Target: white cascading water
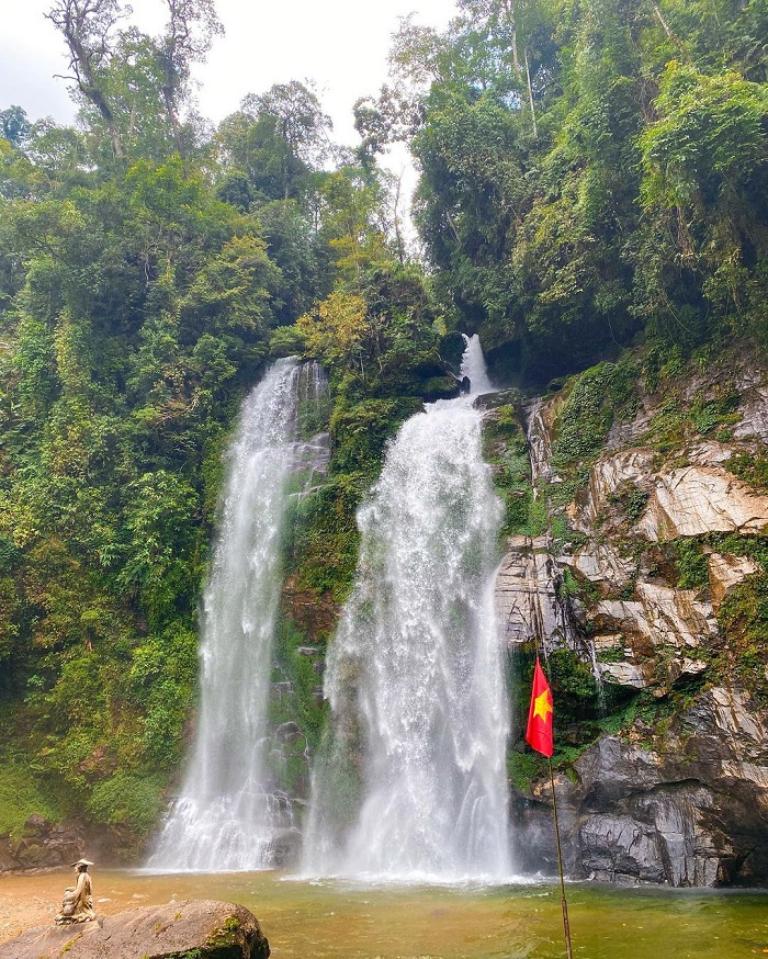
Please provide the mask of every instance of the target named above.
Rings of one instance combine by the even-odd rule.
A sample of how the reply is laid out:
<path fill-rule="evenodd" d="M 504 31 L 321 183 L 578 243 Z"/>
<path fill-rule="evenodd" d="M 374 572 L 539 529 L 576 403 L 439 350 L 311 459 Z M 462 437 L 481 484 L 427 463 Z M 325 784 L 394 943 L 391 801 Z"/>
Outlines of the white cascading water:
<path fill-rule="evenodd" d="M 509 722 L 503 655 L 495 623 L 493 592 L 502 509 L 482 454 L 481 412 L 473 408 L 473 394 L 492 391 L 477 336 L 467 342 L 461 373 L 471 380 L 471 395 L 431 404 L 407 421 L 389 447 L 381 476 L 358 516 L 361 543 L 356 582 L 329 653 L 324 691 L 332 709 L 331 735 L 313 773 L 313 792 L 305 838 L 303 874 L 402 881 L 500 881 L 511 876 L 505 759 Z"/>
<path fill-rule="evenodd" d="M 267 762 L 269 744 L 268 709 L 271 686 L 271 659 L 282 581 L 282 541 L 289 498 L 309 482 L 313 470 L 321 465 L 326 451 L 322 433 L 307 441 L 300 438 L 302 403 L 311 410 L 327 387 L 316 364 L 303 365 L 291 358 L 277 361 L 245 401 L 234 439 L 228 453 L 228 470 L 220 524 L 209 581 L 204 594 L 201 628 L 201 701 L 195 745 L 181 793 L 171 807 L 147 867 L 164 871 L 229 871 L 262 869 L 274 864 L 275 842 L 294 825 L 291 804 L 277 787 Z"/>

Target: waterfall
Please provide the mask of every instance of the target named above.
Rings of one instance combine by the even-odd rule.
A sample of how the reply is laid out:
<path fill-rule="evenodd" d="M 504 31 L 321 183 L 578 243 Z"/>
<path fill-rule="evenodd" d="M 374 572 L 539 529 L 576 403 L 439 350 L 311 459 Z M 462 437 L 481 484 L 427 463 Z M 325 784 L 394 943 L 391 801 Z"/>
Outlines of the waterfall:
<path fill-rule="evenodd" d="M 313 773 L 313 792 L 307 824 L 303 867 L 306 874 L 435 881 L 504 879 L 510 872 L 505 752 L 509 721 L 502 648 L 496 631 L 493 588 L 502 513 L 482 451 L 482 413 L 474 408 L 472 395 L 429 405 L 405 423 L 389 447 L 381 476 L 358 515 L 361 543 L 355 584 L 328 655 L 325 690 L 332 712 L 330 734 Z M 462 367 L 474 394 L 491 390 L 477 336 L 469 340 Z"/>
<path fill-rule="evenodd" d="M 271 748 L 268 725 L 272 650 L 282 583 L 282 540 L 290 497 L 307 486 L 326 453 L 322 435 L 302 436 L 318 428 L 313 415 L 326 384 L 318 366 L 289 359 L 278 360 L 245 401 L 236 433 L 228 453 L 228 472 L 214 556 L 201 612 L 201 702 L 194 748 L 179 798 L 173 803 L 148 864 L 151 869 L 217 871 L 256 869 L 272 866 L 281 836 L 294 825 L 291 803 L 279 789 L 269 763 Z"/>

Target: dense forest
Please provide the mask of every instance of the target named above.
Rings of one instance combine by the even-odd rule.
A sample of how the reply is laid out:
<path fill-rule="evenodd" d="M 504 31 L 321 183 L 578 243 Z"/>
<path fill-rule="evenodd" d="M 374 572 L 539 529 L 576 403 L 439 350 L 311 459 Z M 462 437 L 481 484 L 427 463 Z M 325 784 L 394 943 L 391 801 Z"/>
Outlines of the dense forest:
<path fill-rule="evenodd" d="M 327 638 L 356 561 L 355 509 L 377 475 L 386 440 L 424 401 L 455 395 L 460 332 L 480 333 L 496 381 L 540 393 L 551 381 L 635 349 L 648 376 L 744 340 L 754 351 L 768 347 L 768 2 L 758 0 L 459 0 L 457 17 L 443 34 L 406 19 L 393 39 L 391 82 L 355 107 L 359 145 L 339 147 L 314 90 L 296 81 L 244 96 L 240 109 L 214 128 L 195 110 L 191 74 L 222 30 L 211 0 L 164 0 L 168 24 L 158 37 L 132 26 L 118 0 L 55 0 L 49 14 L 70 57 L 70 89 L 80 112 L 73 128 L 29 118 L 20 104 L 0 111 L 0 714 L 7 734 L 0 748 L 0 832 L 19 830 L 30 811 L 111 826 L 131 844 L 151 830 L 182 756 L 196 685 L 197 612 L 219 493 L 223 449 L 240 402 L 273 358 L 297 353 L 319 359 L 331 375 L 331 464 L 325 484 L 304 505 L 287 561 L 291 591 L 315 605 L 315 631 Z M 421 174 L 413 208 L 420 244 L 412 251 L 403 224 L 399 186 L 378 161 L 395 141 L 408 142 Z"/>

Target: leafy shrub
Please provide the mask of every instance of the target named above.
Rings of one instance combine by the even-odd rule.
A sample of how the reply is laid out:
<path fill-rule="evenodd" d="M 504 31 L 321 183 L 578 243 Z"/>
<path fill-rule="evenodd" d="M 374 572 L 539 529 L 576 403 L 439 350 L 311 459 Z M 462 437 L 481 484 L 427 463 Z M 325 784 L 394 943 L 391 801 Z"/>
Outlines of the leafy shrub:
<path fill-rule="evenodd" d="M 154 827 L 163 805 L 161 787 L 158 781 L 151 777 L 142 777 L 119 770 L 111 777 L 98 783 L 94 788 L 87 805 L 88 813 L 95 821 L 117 826 L 127 826 L 141 836 L 146 834 Z"/>

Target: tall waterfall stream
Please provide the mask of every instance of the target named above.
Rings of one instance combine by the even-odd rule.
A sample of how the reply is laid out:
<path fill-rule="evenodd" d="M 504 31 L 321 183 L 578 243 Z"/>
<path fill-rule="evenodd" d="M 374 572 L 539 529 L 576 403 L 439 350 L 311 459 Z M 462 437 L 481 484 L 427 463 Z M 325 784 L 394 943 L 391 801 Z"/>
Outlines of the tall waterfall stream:
<path fill-rule="evenodd" d="M 180 795 L 173 804 L 147 867 L 170 871 L 230 871 L 266 868 L 274 863 L 275 842 L 294 825 L 291 804 L 277 787 L 268 759 L 270 744 L 268 721 L 272 652 L 282 584 L 282 541 L 289 500 L 309 484 L 313 472 L 328 454 L 323 435 L 302 439 L 302 414 L 310 413 L 327 387 L 319 367 L 289 359 L 277 361 L 245 402 L 229 455 L 223 506 L 210 577 L 204 594 L 201 628 L 201 702 L 194 748 Z"/>
<path fill-rule="evenodd" d="M 496 627 L 493 592 L 502 509 L 482 454 L 482 413 L 473 407 L 473 395 L 491 390 L 477 336 L 468 341 L 461 372 L 471 380 L 471 395 L 434 403 L 408 420 L 390 445 L 379 481 L 358 516 L 361 542 L 355 585 L 329 652 L 324 690 L 333 710 L 329 734 L 316 766 L 305 838 L 303 870 L 305 874 L 426 881 L 497 880 L 510 876 L 505 753 L 509 722 L 502 650 Z"/>

